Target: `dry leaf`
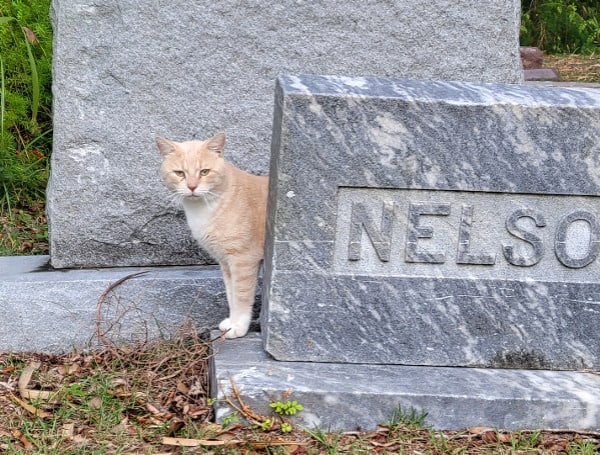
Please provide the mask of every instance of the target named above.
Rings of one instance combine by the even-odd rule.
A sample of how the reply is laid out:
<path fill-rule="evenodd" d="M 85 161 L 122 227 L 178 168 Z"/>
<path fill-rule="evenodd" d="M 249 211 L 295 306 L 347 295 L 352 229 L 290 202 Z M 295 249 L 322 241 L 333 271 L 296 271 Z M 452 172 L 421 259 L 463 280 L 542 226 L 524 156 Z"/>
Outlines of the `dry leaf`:
<path fill-rule="evenodd" d="M 189 439 L 185 438 L 163 437 L 162 440 L 162 444 L 167 445 L 183 447 L 188 447 L 211 446 L 223 446 L 228 443 L 224 441 L 212 440 Z M 240 442 L 238 441 L 232 441 L 235 442 Z"/>
<path fill-rule="evenodd" d="M 36 35 L 32 30 L 27 27 L 23 27 L 27 40 L 32 44 L 38 44 L 39 42 Z"/>
<path fill-rule="evenodd" d="M 262 450 L 269 447 L 276 446 L 287 446 L 285 447 L 294 446 L 305 446 L 309 444 L 296 441 L 272 440 L 269 441 L 265 441 L 253 442 L 250 443 L 246 442 L 246 445 L 250 444 L 253 448 Z M 240 442 L 239 440 L 235 442 Z"/>
<path fill-rule="evenodd" d="M 171 421 L 167 430 L 167 435 L 172 436 L 185 426 L 185 423 L 181 420 L 177 418 L 176 418 Z"/>
<path fill-rule="evenodd" d="M 128 383 L 126 379 L 122 378 L 115 378 L 110 381 L 111 386 L 114 388 L 125 386 L 127 386 Z"/>
<path fill-rule="evenodd" d="M 92 409 L 100 409 L 102 406 L 102 402 L 101 398 L 96 396 L 96 397 L 91 398 L 88 402 L 88 406 Z"/>
<path fill-rule="evenodd" d="M 61 434 L 63 438 L 72 438 L 74 434 L 74 423 L 66 423 L 62 425 L 61 430 Z"/>
<path fill-rule="evenodd" d="M 220 434 L 224 432 L 224 428 L 222 424 L 214 423 L 204 423 L 201 428 L 205 433 L 209 433 Z M 230 431 L 229 427 L 226 431 L 226 432 L 230 432 Z"/>
<path fill-rule="evenodd" d="M 72 442 L 78 445 L 84 445 L 88 443 L 88 441 L 86 437 L 82 435 L 75 435 L 73 438 Z"/>
<path fill-rule="evenodd" d="M 80 368 L 78 364 L 65 364 L 58 367 L 57 370 L 60 374 L 64 376 L 67 375 L 71 375 L 76 374 L 79 370 Z"/>
<path fill-rule="evenodd" d="M 178 382 L 177 387 L 177 391 L 187 395 L 189 393 L 189 389 L 184 383 L 180 382 Z"/>
<path fill-rule="evenodd" d="M 496 432 L 492 430 L 488 431 L 485 431 L 485 432 L 481 434 L 482 440 L 487 444 L 493 444 L 497 442 L 498 442 L 498 440 Z"/>
<path fill-rule="evenodd" d="M 489 431 L 492 431 L 493 433 L 494 429 L 493 428 L 480 426 L 478 427 L 472 427 L 467 429 L 467 432 L 471 434 L 480 435 Z"/>
<path fill-rule="evenodd" d="M 498 437 L 499 442 L 504 443 L 511 443 L 513 439 L 513 437 L 512 435 L 508 433 L 500 433 L 499 432 Z M 518 435 L 513 436 L 516 438 L 518 438 Z"/>
<path fill-rule="evenodd" d="M 376 447 L 378 447 L 387 448 L 397 444 L 397 441 L 393 441 L 385 443 L 380 443 L 373 440 L 369 442 L 371 443 L 370 444 Z"/>
<path fill-rule="evenodd" d="M 11 395 L 11 399 L 16 403 L 35 416 L 42 418 L 48 418 L 53 416 L 49 413 L 35 407 L 21 400 L 17 397 L 13 395 Z"/>
<path fill-rule="evenodd" d="M 33 362 L 26 366 L 23 370 L 19 378 L 18 383 L 18 387 L 20 391 L 27 389 L 33 373 L 36 370 L 41 366 L 41 362 Z"/>
<path fill-rule="evenodd" d="M 165 413 L 161 411 L 158 408 L 153 405 L 149 403 L 146 403 L 146 409 L 151 413 L 156 416 L 157 415 L 162 415 Z"/>
<path fill-rule="evenodd" d="M 40 362 L 33 362 L 26 366 L 23 370 L 19 378 L 18 383 L 18 387 L 20 395 L 23 399 L 34 400 L 42 399 L 43 400 L 48 400 L 52 397 L 54 393 L 49 391 L 41 391 L 28 389 L 27 387 L 29 384 L 32 376 L 35 371 L 40 368 L 41 364 Z"/>
<path fill-rule="evenodd" d="M 29 449 L 33 448 L 33 445 L 22 432 L 18 430 L 14 430 L 12 433 L 14 438 L 18 439 L 23 445 L 25 449 Z"/>
<path fill-rule="evenodd" d="M 44 400 L 49 401 L 57 393 L 49 391 L 43 391 L 27 389 L 21 389 L 20 394 L 22 398 L 30 400 Z M 58 401 L 54 401 L 55 403 Z"/>

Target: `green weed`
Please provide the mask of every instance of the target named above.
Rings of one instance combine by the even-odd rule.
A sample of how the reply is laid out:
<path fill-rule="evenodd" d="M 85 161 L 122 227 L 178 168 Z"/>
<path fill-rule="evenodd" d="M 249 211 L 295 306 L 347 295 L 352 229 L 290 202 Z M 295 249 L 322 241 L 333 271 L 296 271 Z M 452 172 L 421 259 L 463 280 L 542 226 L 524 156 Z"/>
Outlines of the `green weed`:
<path fill-rule="evenodd" d="M 400 405 L 393 411 L 391 418 L 385 425 L 392 428 L 400 426 L 406 426 L 418 428 L 423 428 L 424 423 L 428 413 L 423 410 L 418 411 L 412 406 L 409 411 L 404 411 Z"/>
<path fill-rule="evenodd" d="M 568 455 L 592 455 L 600 453 L 600 443 L 595 443 L 591 441 L 580 441 L 582 442 L 570 443 L 568 450 Z"/>
<path fill-rule="evenodd" d="M 321 445 L 325 449 L 327 454 L 332 455 L 339 453 L 339 444 L 341 439 L 339 434 L 329 433 L 325 433 L 321 428 L 316 428 L 312 430 L 306 429 L 307 434 L 313 439 Z"/>
<path fill-rule="evenodd" d="M 302 410 L 303 410 L 303 406 L 295 400 L 290 400 L 283 402 L 280 401 L 272 402 L 268 405 L 272 408 L 275 413 L 282 415 L 294 415 Z"/>

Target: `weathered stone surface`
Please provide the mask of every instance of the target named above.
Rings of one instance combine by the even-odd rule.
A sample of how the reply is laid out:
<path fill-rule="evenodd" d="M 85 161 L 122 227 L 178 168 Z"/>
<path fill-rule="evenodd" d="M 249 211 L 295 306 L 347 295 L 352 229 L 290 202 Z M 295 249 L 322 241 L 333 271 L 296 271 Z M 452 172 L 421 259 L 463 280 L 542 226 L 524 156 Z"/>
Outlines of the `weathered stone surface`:
<path fill-rule="evenodd" d="M 311 429 L 318 427 L 328 431 L 371 430 L 379 424 L 389 421 L 395 409 L 423 411 L 428 413 L 425 425 L 440 429 L 459 429 L 481 426 L 514 430 L 552 428 L 600 430 L 600 376 L 588 373 L 462 368 L 373 365 L 361 365 L 275 361 L 261 350 L 259 334 L 252 334 L 242 339 L 216 342 L 212 369 L 212 396 L 219 399 L 215 402 L 215 414 L 218 421 L 233 411 L 223 399 L 231 394 L 230 377 L 235 381 L 245 403 L 254 411 L 263 415 L 270 415 L 269 402 L 279 400 L 291 390 L 290 399 L 298 400 L 305 409 L 293 417 L 295 423 Z"/>
<path fill-rule="evenodd" d="M 230 134 L 227 153 L 234 163 L 257 174 L 267 172 L 274 81 L 278 74 L 298 72 L 329 74 L 393 76 L 407 78 L 509 82 L 522 81 L 518 44 L 520 2 L 487 0 L 450 2 L 406 0 L 393 3 L 380 0 L 367 4 L 357 0 L 320 4 L 285 0 L 265 7 L 264 2 L 226 0 L 217 2 L 110 0 L 53 0 L 54 48 L 54 147 L 48 197 L 51 255 L 53 267 L 132 266 L 207 263 L 190 237 L 182 214 L 162 188 L 158 176 L 159 157 L 152 139 L 158 134 L 177 140 L 203 138 L 223 128 Z"/>
<path fill-rule="evenodd" d="M 553 68 L 543 68 L 541 69 L 530 69 L 524 71 L 524 77 L 526 81 L 560 81 L 560 76 L 557 70 Z"/>
<path fill-rule="evenodd" d="M 543 87 L 308 76 L 285 76 L 279 79 L 276 99 L 262 325 L 266 349 L 278 360 L 422 365 L 560 369 L 598 368 L 600 364 L 599 309 L 600 241 L 600 95 L 599 91 Z"/>
<path fill-rule="evenodd" d="M 193 322 L 199 332 L 213 328 L 227 315 L 227 303 L 220 271 L 215 267 L 198 267 L 110 268 L 99 270 L 77 270 L 59 271 L 48 269 L 48 256 L 0 257 L 0 351 L 67 352 L 72 349 L 94 348 L 98 346 L 96 318 L 99 298 L 113 284 L 132 273 L 147 272 L 124 282 L 107 295 L 101 306 L 101 327 L 105 338 L 113 342 L 143 341 L 175 333 L 188 320 Z"/>
<path fill-rule="evenodd" d="M 539 48 L 533 47 L 520 47 L 520 55 L 523 67 L 525 70 L 536 69 L 541 69 L 543 66 L 543 52 Z"/>

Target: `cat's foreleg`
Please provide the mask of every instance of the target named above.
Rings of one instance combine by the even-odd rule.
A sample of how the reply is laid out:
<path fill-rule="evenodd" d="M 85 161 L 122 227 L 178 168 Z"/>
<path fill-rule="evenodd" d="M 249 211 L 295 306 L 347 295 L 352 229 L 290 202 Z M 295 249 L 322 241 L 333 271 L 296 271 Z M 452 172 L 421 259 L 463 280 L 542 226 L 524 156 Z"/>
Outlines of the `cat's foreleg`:
<path fill-rule="evenodd" d="M 220 265 L 222 273 L 225 286 L 227 300 L 228 304 L 232 301 L 231 280 L 231 272 L 228 264 L 226 263 L 220 263 Z"/>
<path fill-rule="evenodd" d="M 226 332 L 225 338 L 235 338 L 244 336 L 247 332 L 250 324 L 256 289 L 258 273 L 260 261 L 231 261 L 229 268 L 230 272 L 230 287 L 229 312 L 229 317 L 220 323 L 219 329 Z"/>

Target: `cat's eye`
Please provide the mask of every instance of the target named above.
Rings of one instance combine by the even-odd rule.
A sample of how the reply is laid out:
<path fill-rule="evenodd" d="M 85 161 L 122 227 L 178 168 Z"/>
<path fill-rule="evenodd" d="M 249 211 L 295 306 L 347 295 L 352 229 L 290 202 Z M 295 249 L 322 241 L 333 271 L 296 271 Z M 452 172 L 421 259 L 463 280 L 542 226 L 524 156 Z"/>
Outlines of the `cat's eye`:
<path fill-rule="evenodd" d="M 185 173 L 184 171 L 176 170 L 172 172 L 177 176 L 181 178 L 184 178 L 185 177 Z"/>
<path fill-rule="evenodd" d="M 200 171 L 200 175 L 203 176 L 205 176 L 209 174 L 210 170 L 211 169 L 203 169 Z"/>

